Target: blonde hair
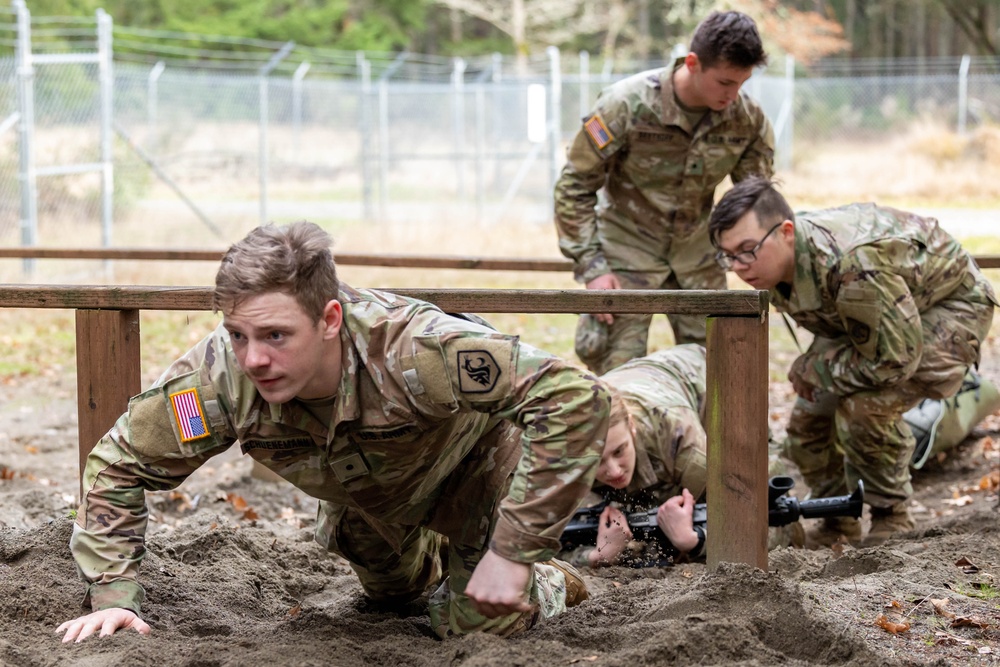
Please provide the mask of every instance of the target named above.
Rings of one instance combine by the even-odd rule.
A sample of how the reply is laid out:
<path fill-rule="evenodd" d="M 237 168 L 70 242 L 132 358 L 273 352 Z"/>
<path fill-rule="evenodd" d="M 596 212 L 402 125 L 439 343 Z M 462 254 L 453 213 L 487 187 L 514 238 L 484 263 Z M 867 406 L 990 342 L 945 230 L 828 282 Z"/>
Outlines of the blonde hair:
<path fill-rule="evenodd" d="M 611 397 L 611 401 L 608 427 L 611 428 L 625 421 L 631 427 L 632 423 L 632 419 L 627 407 L 626 401 L 620 392 L 613 386 L 607 385 Z"/>
<path fill-rule="evenodd" d="M 282 292 L 292 296 L 314 322 L 320 321 L 328 301 L 338 298 L 339 283 L 331 250 L 332 238 L 315 223 L 300 221 L 278 227 L 272 223 L 257 227 L 227 250 L 218 269 L 213 297 L 213 311 L 232 310 L 249 297 L 271 292 Z"/>

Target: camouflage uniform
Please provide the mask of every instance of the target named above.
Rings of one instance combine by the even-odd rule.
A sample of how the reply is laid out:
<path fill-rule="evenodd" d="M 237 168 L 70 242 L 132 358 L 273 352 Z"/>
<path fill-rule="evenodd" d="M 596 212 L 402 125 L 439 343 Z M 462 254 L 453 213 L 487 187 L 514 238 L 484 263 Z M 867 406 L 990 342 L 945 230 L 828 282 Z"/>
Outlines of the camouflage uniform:
<path fill-rule="evenodd" d="M 561 252 L 575 262 L 575 278 L 585 283 L 613 271 L 626 289 L 726 289 L 725 273 L 716 263 L 706 228 L 716 186 L 729 174 L 736 182 L 750 175 L 772 175 L 774 132 L 760 107 L 744 94 L 722 111 L 707 110 L 696 126 L 676 101 L 671 75 L 684 62 L 681 58 L 673 66 L 634 75 L 605 89 L 568 150 L 568 159 L 555 188 L 555 216 Z M 630 359 L 645 355 L 650 315 L 616 315 L 608 337 L 608 349 L 592 354 L 578 348 L 582 358 L 594 372 L 604 373 Z M 705 343 L 705 319 L 697 316 L 670 316 L 676 343 Z M 587 327 L 590 318 L 581 318 L 581 326 Z"/>
<path fill-rule="evenodd" d="M 968 369 L 979 362 L 981 342 L 991 327 L 996 296 L 968 253 L 932 219 L 872 204 L 853 204 L 839 208 L 799 214 L 795 224 L 795 274 L 792 286 L 782 283 L 771 293 L 772 303 L 816 336 L 808 351 L 795 361 L 789 376 L 816 388 L 815 402 L 797 399 L 788 425 L 787 455 L 797 464 L 816 498 L 842 494 L 863 479 L 867 502 L 877 509 L 896 506 L 912 494 L 909 465 L 914 446 L 913 434 L 900 415 L 924 397 L 945 398 L 957 392 Z"/>
<path fill-rule="evenodd" d="M 617 500 L 630 509 L 645 509 L 660 505 L 687 488 L 696 499 L 703 502 L 707 484 L 707 436 L 703 426 L 706 392 L 706 350 L 700 345 L 684 344 L 635 359 L 603 375 L 601 379 L 618 391 L 624 399 L 636 429 L 635 443 L 636 461 L 632 480 L 625 489 L 618 490 L 598 484 L 593 491 L 603 498 Z M 577 566 L 588 566 L 591 547 L 581 547 L 559 556 Z M 769 548 L 791 544 L 793 530 L 770 529 Z M 775 451 L 771 453 L 769 444 L 769 475 L 785 474 L 785 466 Z M 692 559 L 704 555 L 703 550 L 687 556 Z"/>
<path fill-rule="evenodd" d="M 147 516 L 143 491 L 173 489 L 204 462 L 239 440 L 242 451 L 320 501 L 317 540 L 350 561 L 371 598 L 395 601 L 415 598 L 441 578 L 440 536 L 448 537 L 450 582 L 430 600 L 434 629 L 442 635 L 480 630 L 509 635 L 566 608 L 565 576 L 555 567 L 540 564 L 558 551 L 561 529 L 592 484 L 607 430 L 609 394 L 599 381 L 552 356 L 471 321 L 445 314 L 430 304 L 377 291 L 352 289 L 343 284 L 342 375 L 329 423 L 319 420 L 297 399 L 284 404 L 266 404 L 237 363 L 227 332 L 221 326 L 173 364 L 151 389 L 130 400 L 129 409 L 91 453 L 84 472 L 84 495 L 71 545 L 94 610 L 118 606 L 138 611 L 144 594 L 137 580 Z M 463 593 L 474 568 L 488 548 L 509 559 L 536 565 L 528 594 L 540 612 L 489 619 L 479 616 Z"/>

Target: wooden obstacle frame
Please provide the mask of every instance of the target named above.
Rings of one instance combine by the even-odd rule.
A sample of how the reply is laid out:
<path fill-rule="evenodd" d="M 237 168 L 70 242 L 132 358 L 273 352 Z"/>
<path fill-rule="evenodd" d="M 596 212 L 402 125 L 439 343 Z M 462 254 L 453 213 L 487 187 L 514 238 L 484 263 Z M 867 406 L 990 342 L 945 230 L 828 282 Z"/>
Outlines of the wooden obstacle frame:
<path fill-rule="evenodd" d="M 707 316 L 707 385 L 706 428 L 708 439 L 708 520 L 712 527 L 707 540 L 707 562 L 712 570 L 721 562 L 740 562 L 767 569 L 767 500 L 768 292 L 751 290 L 642 291 L 427 289 L 390 289 L 394 293 L 431 302 L 447 312 L 504 313 L 662 313 Z M 212 288 L 204 287 L 35 285 L 0 284 L 0 308 L 68 309 L 76 312 L 79 455 L 81 470 L 91 449 L 125 411 L 129 398 L 141 392 L 139 315 L 142 310 L 210 311 Z"/>

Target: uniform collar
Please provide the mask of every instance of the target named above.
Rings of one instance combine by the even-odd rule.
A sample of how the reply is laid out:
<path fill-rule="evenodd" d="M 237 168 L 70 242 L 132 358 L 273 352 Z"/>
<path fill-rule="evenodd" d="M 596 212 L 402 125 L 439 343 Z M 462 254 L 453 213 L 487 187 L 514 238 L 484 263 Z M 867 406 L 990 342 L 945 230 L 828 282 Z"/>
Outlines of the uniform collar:
<path fill-rule="evenodd" d="M 794 226 L 795 242 L 795 271 L 791 294 L 787 300 L 790 312 L 813 311 L 820 309 L 822 303 L 813 255 L 810 251 L 807 236 L 804 230 L 804 221 L 797 219 Z"/>

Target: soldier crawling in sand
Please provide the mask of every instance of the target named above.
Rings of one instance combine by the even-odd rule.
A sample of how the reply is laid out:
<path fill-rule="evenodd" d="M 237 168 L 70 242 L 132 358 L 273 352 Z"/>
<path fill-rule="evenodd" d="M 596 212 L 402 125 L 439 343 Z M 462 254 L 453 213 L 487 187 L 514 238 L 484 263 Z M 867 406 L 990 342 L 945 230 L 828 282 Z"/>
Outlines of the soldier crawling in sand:
<path fill-rule="evenodd" d="M 220 326 L 173 363 L 150 389 L 130 400 L 128 410 L 91 452 L 84 471 L 83 497 L 70 543 L 93 613 L 60 625 L 64 643 L 131 627 L 145 634 L 151 629 L 140 617 L 144 591 L 136 576 L 145 551 L 146 491 L 172 489 L 208 460 L 239 441 L 243 452 L 320 501 L 316 537 L 321 544 L 350 562 L 367 596 L 390 607 L 408 602 L 431 590 L 428 605 L 433 628 L 440 637 L 479 631 L 506 636 L 526 630 L 588 597 L 583 580 L 573 567 L 556 559 L 561 530 L 593 483 L 608 428 L 610 393 L 596 377 L 490 327 L 473 316 L 452 316 L 425 302 L 373 290 L 354 289 L 338 281 L 328 235 L 313 223 L 258 227 L 226 251 L 216 277 L 213 306 L 224 316 Z M 447 542 L 447 570 L 442 567 L 441 552 Z"/>

